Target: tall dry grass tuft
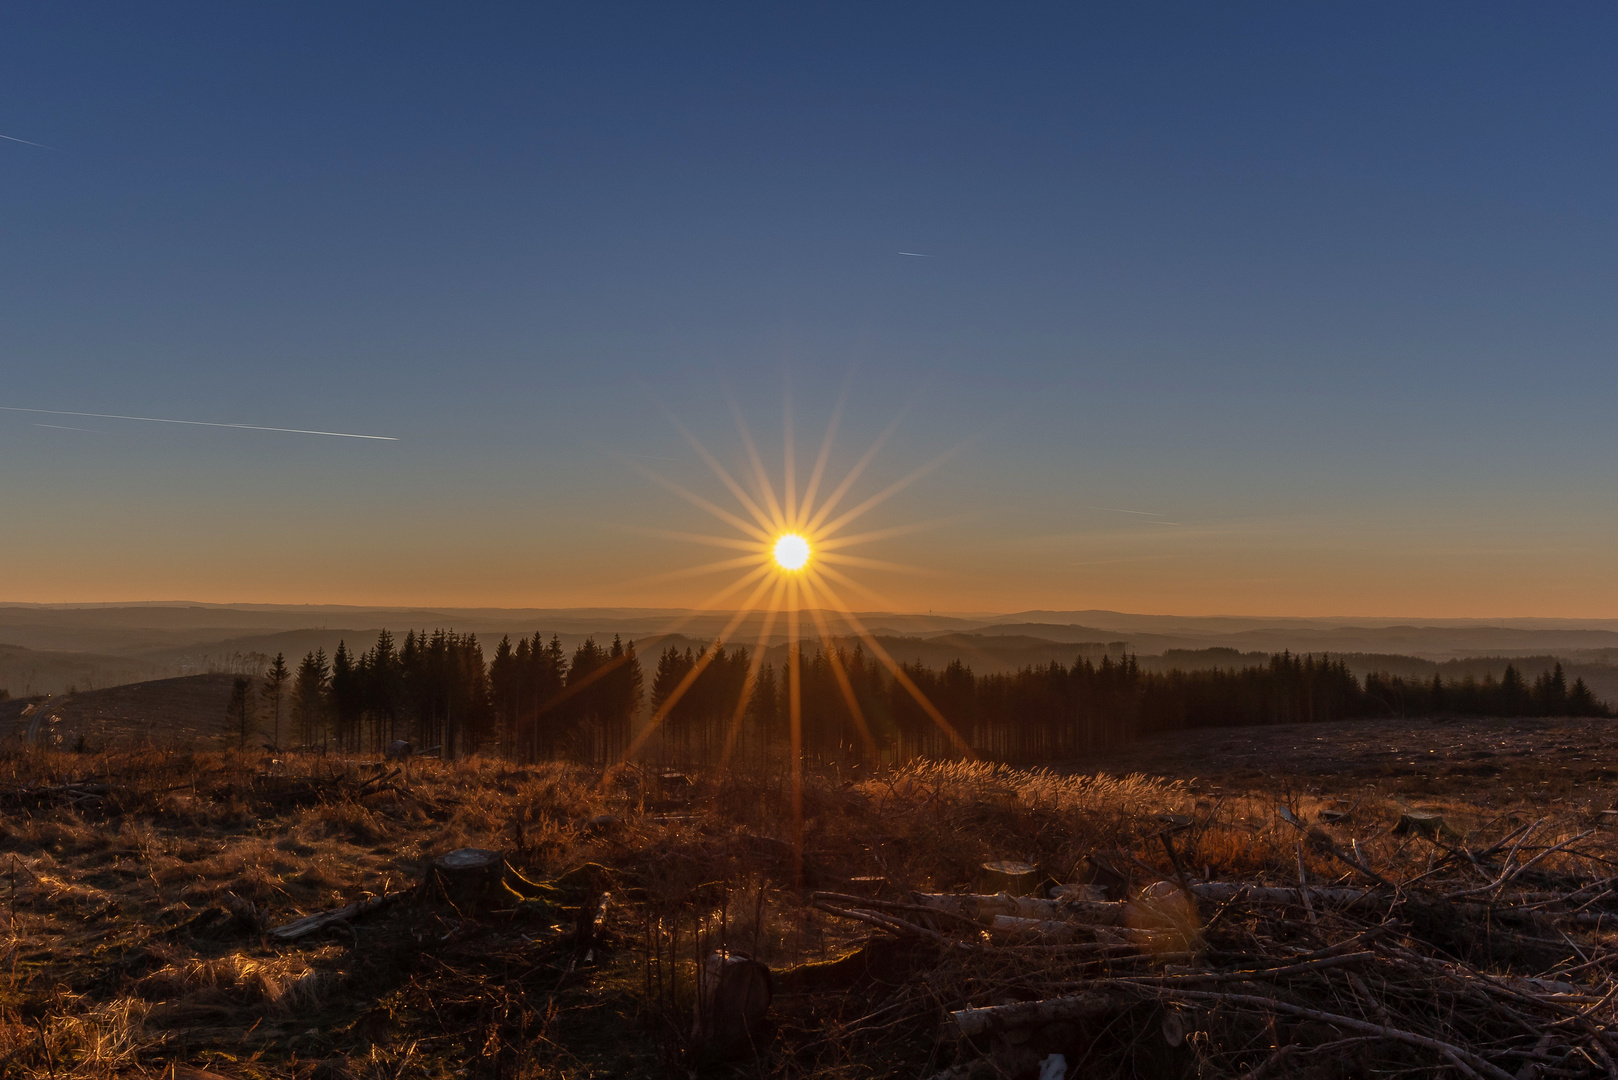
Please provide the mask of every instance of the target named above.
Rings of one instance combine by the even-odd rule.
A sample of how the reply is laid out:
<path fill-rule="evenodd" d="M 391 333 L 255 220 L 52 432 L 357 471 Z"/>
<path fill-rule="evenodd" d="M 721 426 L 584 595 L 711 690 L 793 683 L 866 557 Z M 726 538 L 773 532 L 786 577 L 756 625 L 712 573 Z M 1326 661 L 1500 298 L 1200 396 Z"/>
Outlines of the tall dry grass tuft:
<path fill-rule="evenodd" d="M 171 1025 L 181 1019 L 245 1008 L 264 1014 L 282 1016 L 317 1004 L 324 990 L 341 978 L 336 971 L 319 969 L 311 960 L 334 959 L 342 950 L 331 945 L 310 955 L 292 954 L 259 958 L 240 952 L 213 958 L 193 958 L 175 961 L 137 981 L 133 990 L 149 1003 L 153 1017 Z"/>
<path fill-rule="evenodd" d="M 1138 772 L 1120 778 L 1105 774 L 1079 775 L 1059 773 L 1045 768 L 1024 769 L 985 761 L 920 761 L 899 768 L 888 781 L 874 781 L 866 783 L 865 790 L 879 790 L 882 783 L 890 783 L 895 790 L 933 793 L 959 801 L 990 800 L 1010 794 L 1032 809 L 1134 814 L 1179 808 L 1188 799 L 1182 782 L 1150 778 Z"/>
<path fill-rule="evenodd" d="M 121 996 L 102 1003 L 64 992 L 56 993 L 50 1013 L 30 1022 L 11 1009 L 0 1008 L 0 1076 L 50 1076 L 66 1080 L 104 1080 L 136 1069 L 139 1059 L 160 1049 L 167 1040 L 162 1033 L 150 1031 L 147 1021 L 151 1006 L 135 997 Z"/>

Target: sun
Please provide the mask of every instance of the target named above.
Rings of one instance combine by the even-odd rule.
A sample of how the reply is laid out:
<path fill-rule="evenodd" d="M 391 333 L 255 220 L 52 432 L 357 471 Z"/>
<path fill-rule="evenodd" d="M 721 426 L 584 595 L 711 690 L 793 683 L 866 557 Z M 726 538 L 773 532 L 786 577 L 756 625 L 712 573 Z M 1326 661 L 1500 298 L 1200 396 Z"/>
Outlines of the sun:
<path fill-rule="evenodd" d="M 781 569 L 789 571 L 801 570 L 809 560 L 811 549 L 809 542 L 804 536 L 796 533 L 785 533 L 778 538 L 773 547 L 773 559 Z"/>
<path fill-rule="evenodd" d="M 854 555 L 848 549 L 929 527 L 924 521 L 855 533 L 848 526 L 952 457 L 964 443 L 939 455 L 857 503 L 850 494 L 904 414 L 897 416 L 835 485 L 826 474 L 846 395 L 845 387 L 806 480 L 800 485 L 789 401 L 783 424 L 783 476 L 776 486 L 739 411 L 735 410 L 736 427 L 746 454 L 746 470 L 735 475 L 672 415 L 668 418 L 735 501 L 733 510 L 635 463 L 630 467 L 730 528 L 728 535 L 713 535 L 646 529 L 651 534 L 728 550 L 731 556 L 642 580 L 670 580 L 737 572 L 733 579 L 649 640 L 670 636 L 699 614 L 736 604 L 715 642 L 727 642 L 749 617 L 762 620 L 718 764 L 727 768 L 777 624 L 784 623 L 787 652 L 784 669 L 793 782 L 794 848 L 801 852 L 802 648 L 806 637 L 819 638 L 821 656 L 828 663 L 865 750 L 875 758 L 880 751 L 842 661 L 851 634 L 966 758 L 972 749 L 859 617 L 842 594 L 846 589 L 863 595 L 892 611 L 895 605 L 852 575 L 860 571 L 923 572 L 916 568 Z M 649 740 L 722 649 L 704 649 L 674 687 L 664 696 L 623 754 L 627 761 Z"/>
<path fill-rule="evenodd" d="M 842 569 L 917 572 L 918 568 L 852 555 L 847 549 L 929 527 L 922 522 L 856 533 L 847 530 L 858 519 L 953 456 L 965 443 L 946 451 L 851 507 L 842 505 L 903 416 L 895 418 L 838 483 L 822 489 L 847 391 L 835 408 L 806 482 L 799 486 L 790 399 L 783 422 L 783 477 L 776 487 L 738 409 L 733 410 L 749 468 L 736 477 L 671 414 L 670 421 L 736 502 L 735 511 L 635 463 L 630 467 L 733 530 L 724 536 L 646 529 L 650 534 L 730 550 L 730 557 L 642 580 L 669 580 L 733 572 L 740 574 L 649 640 L 654 641 L 673 634 L 698 615 L 740 601 L 714 642 L 726 642 L 750 616 L 762 619 L 720 757 L 720 769 L 728 767 L 777 623 L 784 621 L 787 653 L 783 662 L 790 747 L 794 863 L 801 871 L 803 750 L 802 649 L 806 635 L 817 637 L 865 750 L 878 761 L 881 753 L 844 665 L 844 650 L 851 633 L 965 758 L 973 757 L 972 749 L 841 595 L 842 589 L 861 593 L 891 611 L 895 605 Z M 676 685 L 669 689 L 622 755 L 629 761 L 654 734 L 722 649 L 705 647 Z M 596 670 L 601 675 L 611 670 L 610 663 Z"/>

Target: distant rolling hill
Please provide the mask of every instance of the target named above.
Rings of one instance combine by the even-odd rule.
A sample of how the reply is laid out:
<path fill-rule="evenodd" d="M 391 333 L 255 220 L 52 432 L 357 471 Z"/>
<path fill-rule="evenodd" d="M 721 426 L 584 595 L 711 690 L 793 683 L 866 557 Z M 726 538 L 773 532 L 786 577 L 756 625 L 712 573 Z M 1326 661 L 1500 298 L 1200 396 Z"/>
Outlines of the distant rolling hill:
<path fill-rule="evenodd" d="M 39 734 L 70 750 L 82 743 L 88 749 L 144 742 L 216 749 L 233 742 L 236 735 L 227 716 L 234 676 L 226 674 L 200 674 L 67 694 L 0 701 L 0 738 L 17 738 L 27 733 L 34 717 L 24 715 L 30 708 L 60 722 L 40 724 Z"/>
<path fill-rule="evenodd" d="M 0 643 L 0 688 L 16 696 L 44 693 L 58 693 L 70 688 L 85 689 L 133 682 L 171 674 L 166 662 L 92 652 L 35 650 Z"/>
<path fill-rule="evenodd" d="M 1131 652 L 1150 669 L 1245 666 L 1280 650 L 1344 656 L 1357 674 L 1382 669 L 1416 676 L 1498 673 L 1513 661 L 1531 678 L 1556 658 L 1605 700 L 1618 701 L 1618 620 L 1525 619 L 1424 621 L 1366 618 L 1183 617 L 1086 610 L 1021 612 L 1002 616 L 864 613 L 859 617 L 897 658 L 940 668 L 957 659 L 982 673 Z M 647 609 L 455 609 L 154 603 L 80 606 L 0 604 L 0 687 L 14 695 L 66 692 L 176 676 L 257 669 L 265 657 L 282 651 L 292 662 L 316 647 L 332 653 L 341 639 L 357 652 L 368 649 L 383 626 L 401 640 L 409 629 L 449 628 L 477 634 L 490 654 L 501 636 L 557 635 L 569 653 L 589 634 L 605 644 L 616 633 L 638 644 L 649 672 L 663 646 L 700 648 L 724 627 L 729 614 Z M 753 645 L 760 626 L 746 620 L 732 632 L 729 643 Z M 771 660 L 784 656 L 784 628 L 779 622 L 766 652 Z M 822 613 L 841 639 L 848 624 L 836 613 Z"/>

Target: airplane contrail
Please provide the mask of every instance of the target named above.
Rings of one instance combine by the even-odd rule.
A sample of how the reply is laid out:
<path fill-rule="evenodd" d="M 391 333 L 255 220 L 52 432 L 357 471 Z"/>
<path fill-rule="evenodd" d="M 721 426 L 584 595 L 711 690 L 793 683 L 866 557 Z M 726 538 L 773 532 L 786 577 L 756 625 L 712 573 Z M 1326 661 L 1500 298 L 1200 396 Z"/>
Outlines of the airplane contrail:
<path fill-rule="evenodd" d="M 0 134 L 0 139 L 16 142 L 40 148 L 56 150 L 56 148 L 35 142 L 2 134 Z"/>
<path fill-rule="evenodd" d="M 901 251 L 897 253 L 903 256 L 929 258 L 937 257 L 931 254 L 919 253 L 905 251 Z"/>
<path fill-rule="evenodd" d="M 286 433 L 307 434 L 323 436 L 383 441 L 399 441 L 398 437 L 303 429 L 296 429 L 246 424 L 209 422 L 124 415 L 0 406 L 0 410 L 7 411 L 49 415 L 115 419 L 161 423 Z"/>

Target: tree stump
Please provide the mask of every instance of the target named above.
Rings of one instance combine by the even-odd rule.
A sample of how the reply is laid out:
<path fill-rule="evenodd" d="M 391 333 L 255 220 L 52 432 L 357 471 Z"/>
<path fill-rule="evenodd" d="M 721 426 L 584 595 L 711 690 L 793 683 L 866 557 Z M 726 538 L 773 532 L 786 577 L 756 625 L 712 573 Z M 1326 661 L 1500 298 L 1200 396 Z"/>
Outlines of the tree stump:
<path fill-rule="evenodd" d="M 1038 868 L 1031 864 L 1017 861 L 1003 860 L 982 863 L 979 877 L 978 892 L 992 894 L 1004 892 L 1014 896 L 1027 896 L 1040 880 Z"/>
<path fill-rule="evenodd" d="M 462 848 L 436 857 L 428 871 L 422 885 L 422 896 L 430 902 L 439 899 L 446 901 L 463 914 L 469 915 L 499 904 L 506 898 L 505 883 L 508 869 L 503 852 L 484 849 Z"/>
<path fill-rule="evenodd" d="M 773 984 L 769 967 L 743 954 L 719 950 L 709 955 L 699 975 L 694 1041 L 705 1054 L 723 1058 L 743 1054 L 762 1041 L 764 1025 L 773 995 Z"/>

